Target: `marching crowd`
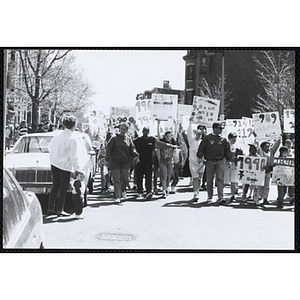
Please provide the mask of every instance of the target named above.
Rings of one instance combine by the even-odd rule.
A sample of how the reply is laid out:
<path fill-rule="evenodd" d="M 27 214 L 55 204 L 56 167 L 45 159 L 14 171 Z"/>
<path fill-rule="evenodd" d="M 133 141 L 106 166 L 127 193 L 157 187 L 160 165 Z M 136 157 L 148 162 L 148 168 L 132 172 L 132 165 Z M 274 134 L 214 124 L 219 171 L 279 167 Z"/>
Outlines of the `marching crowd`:
<path fill-rule="evenodd" d="M 200 125 L 194 131 L 190 120 L 187 134 L 181 127 L 175 128 L 175 132 L 166 131 L 162 137 L 158 133 L 157 137 L 149 136 L 149 127 L 143 127 L 141 136 L 130 137 L 127 133 L 129 128 L 127 123 L 122 123 L 118 129 L 118 133 L 114 134 L 108 131 L 106 137 L 95 136 L 93 144 L 96 154 L 96 159 L 101 175 L 101 192 L 105 193 L 113 184 L 115 202 L 119 203 L 126 198 L 126 190 L 129 186 L 129 179 L 132 177 L 137 190 L 138 199 L 151 199 L 154 194 L 160 194 L 161 198 L 166 198 L 171 193 L 175 193 L 177 184 L 181 176 L 191 178 L 191 184 L 193 188 L 193 201 L 199 203 L 206 199 L 200 199 L 199 190 L 207 190 L 207 202 L 212 202 L 214 185 L 217 189 L 217 203 L 228 203 L 234 201 L 238 192 L 239 174 L 237 163 L 243 152 L 236 147 L 237 136 L 236 132 L 230 132 L 226 138 L 222 136 L 223 126 L 222 122 L 215 122 L 212 127 L 213 132 L 208 135 L 205 126 Z M 64 202 L 72 170 L 76 170 L 73 184 L 73 200 L 76 211 L 74 216 L 82 219 L 83 203 L 83 183 L 84 175 L 78 168 L 80 158 L 76 154 L 76 143 L 72 133 L 76 127 L 76 118 L 72 116 L 66 116 L 63 121 L 65 128 L 62 133 L 53 138 L 49 146 L 51 168 L 53 173 L 53 187 L 50 194 L 48 214 L 65 215 L 64 208 Z M 256 205 L 267 205 L 275 153 L 279 150 L 279 157 L 293 157 L 293 142 L 282 135 L 283 139 L 276 140 L 273 145 L 267 142 L 249 144 L 249 156 L 260 156 L 266 158 L 265 173 L 265 182 L 263 186 L 244 184 L 241 201 L 245 203 L 250 196 Z M 290 201 L 294 202 L 295 192 L 294 186 L 278 186 L 277 207 L 282 208 L 284 198 L 287 192 Z M 225 200 L 223 191 L 226 184 L 230 185 L 231 193 L 230 197 Z M 145 192 L 142 184 L 145 177 Z M 161 185 L 161 191 L 157 188 Z M 160 121 L 157 125 L 159 130 Z"/>

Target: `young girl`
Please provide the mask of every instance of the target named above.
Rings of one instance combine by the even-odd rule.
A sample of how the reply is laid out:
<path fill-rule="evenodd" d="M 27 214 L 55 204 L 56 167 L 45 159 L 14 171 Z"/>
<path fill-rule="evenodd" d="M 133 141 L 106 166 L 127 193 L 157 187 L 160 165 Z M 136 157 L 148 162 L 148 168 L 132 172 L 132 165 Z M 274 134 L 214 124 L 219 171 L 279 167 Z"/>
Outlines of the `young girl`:
<path fill-rule="evenodd" d="M 80 171 L 75 171 L 75 178 L 73 182 L 72 183 L 72 200 L 75 207 L 75 212 L 74 217 L 77 219 L 82 219 L 84 218 L 82 213 L 83 211 L 83 202 L 85 190 L 85 187 L 83 181 L 85 177 L 84 173 Z"/>

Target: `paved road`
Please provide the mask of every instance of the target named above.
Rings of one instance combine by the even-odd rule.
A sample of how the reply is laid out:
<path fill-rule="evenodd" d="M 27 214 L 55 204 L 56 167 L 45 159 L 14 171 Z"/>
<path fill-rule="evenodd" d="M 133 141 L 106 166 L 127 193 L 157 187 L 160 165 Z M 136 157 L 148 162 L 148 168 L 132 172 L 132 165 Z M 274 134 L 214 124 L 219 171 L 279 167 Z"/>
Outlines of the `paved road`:
<path fill-rule="evenodd" d="M 95 181 L 95 192 L 88 197 L 88 205 L 84 210 L 85 218 L 81 220 L 66 218 L 61 218 L 54 220 L 44 220 L 44 229 L 46 237 L 45 248 L 54 249 L 163 249 L 223 250 L 247 250 L 251 249 L 260 250 L 294 250 L 294 214 L 293 207 L 286 204 L 284 209 L 277 209 L 275 205 L 269 205 L 263 208 L 257 208 L 252 204 L 242 205 L 238 202 L 227 206 L 219 206 L 213 203 L 208 205 L 206 201 L 206 192 L 200 192 L 200 196 L 204 202 L 200 204 L 193 204 L 191 200 L 193 195 L 192 190 L 188 185 L 188 179 L 181 179 L 178 185 L 177 193 L 164 199 L 156 197 L 151 200 L 136 200 L 137 194 L 132 190 L 128 192 L 128 199 L 120 205 L 114 203 L 112 193 L 100 196 L 99 189 L 99 181 Z M 274 201 L 277 196 L 276 186 L 272 186 L 269 199 Z M 225 187 L 225 196 L 230 192 L 229 188 Z"/>

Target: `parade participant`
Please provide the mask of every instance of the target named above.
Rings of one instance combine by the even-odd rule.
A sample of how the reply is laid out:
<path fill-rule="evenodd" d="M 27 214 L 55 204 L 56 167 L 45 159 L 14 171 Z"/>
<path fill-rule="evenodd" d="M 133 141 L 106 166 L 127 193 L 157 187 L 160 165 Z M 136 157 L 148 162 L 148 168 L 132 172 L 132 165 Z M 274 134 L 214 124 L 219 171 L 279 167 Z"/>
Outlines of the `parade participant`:
<path fill-rule="evenodd" d="M 101 193 L 103 193 L 107 192 L 109 188 L 110 178 L 110 173 L 105 163 L 106 150 L 104 144 L 101 144 L 97 159 L 99 168 L 100 168 L 101 182 Z"/>
<path fill-rule="evenodd" d="M 202 188 L 202 190 L 206 190 L 206 169 L 204 165 L 204 172 L 202 178 L 202 183 L 200 187 L 200 191 Z M 198 125 L 197 128 L 197 130 L 201 130 L 202 132 L 201 140 L 202 138 L 203 140 L 203 138 L 207 133 L 207 131 L 206 126 L 200 125 Z"/>
<path fill-rule="evenodd" d="M 258 200 L 258 187 L 255 185 L 251 185 L 250 194 L 250 196 L 253 192 L 253 199 L 256 204 Z M 257 148 L 255 144 L 248 144 L 249 146 L 249 156 L 253 156 L 257 157 L 259 156 L 257 152 Z M 242 203 L 246 203 L 246 199 L 248 190 L 250 186 L 249 184 L 244 184 L 243 189 L 242 199 Z"/>
<path fill-rule="evenodd" d="M 206 172 L 208 201 L 212 201 L 213 195 L 213 183 L 214 175 L 216 175 L 216 180 L 218 195 L 218 202 L 223 202 L 224 174 L 224 160 L 230 161 L 231 157 L 230 146 L 227 140 L 221 136 L 223 128 L 222 124 L 218 122 L 214 122 L 212 127 L 213 129 L 213 133 L 206 135 L 202 140 L 199 146 L 197 154 L 198 158 L 201 159 L 204 157 L 206 166 Z"/>
<path fill-rule="evenodd" d="M 171 131 L 166 131 L 163 138 L 159 141 L 169 144 L 174 146 L 173 147 L 169 147 L 165 149 L 161 149 L 160 152 L 160 175 L 163 193 L 162 194 L 162 198 L 164 198 L 169 195 L 169 186 L 171 177 L 173 170 L 173 152 L 176 147 L 176 143 L 172 136 L 172 135 Z M 159 128 L 160 120 L 159 122 L 158 120 L 158 136 L 160 139 Z"/>
<path fill-rule="evenodd" d="M 75 209 L 75 213 L 70 217 L 74 217 L 77 219 L 83 219 L 84 217 L 82 213 L 83 211 L 83 202 L 85 190 L 84 180 L 85 176 L 83 172 L 81 171 L 75 171 L 75 178 L 71 185 L 72 187 L 72 201 L 74 205 Z"/>
<path fill-rule="evenodd" d="M 182 170 L 182 164 L 183 160 L 182 156 L 182 152 L 180 148 L 175 148 L 173 154 L 173 172 L 171 176 L 171 189 L 170 193 L 175 194 L 176 192 L 176 187 L 179 181 L 179 178 L 181 174 Z"/>
<path fill-rule="evenodd" d="M 96 154 L 96 165 L 98 165 L 98 154 L 100 149 L 101 143 L 100 139 L 98 135 L 96 135 L 94 140 L 92 144 L 92 148 L 93 148 Z"/>
<path fill-rule="evenodd" d="M 107 145 L 106 154 L 106 159 L 107 165 L 111 171 L 113 179 L 115 197 L 115 201 L 120 204 L 121 198 L 126 199 L 126 188 L 128 184 L 130 167 L 132 160 L 135 164 L 139 162 L 139 156 L 131 139 L 126 134 L 128 130 L 128 124 L 124 123 L 120 125 L 119 132 L 114 136 L 112 136 Z"/>
<path fill-rule="evenodd" d="M 13 136 L 13 131 L 11 125 L 7 125 L 5 129 L 5 149 L 10 150 L 11 141 Z"/>
<path fill-rule="evenodd" d="M 277 207 L 279 208 L 283 208 L 283 203 L 287 190 L 289 194 L 289 198 L 292 199 L 294 198 L 293 189 L 288 189 L 290 186 L 277 185 L 278 196 L 277 201 Z M 289 148 L 285 146 L 283 146 L 279 148 L 279 158 L 287 158 L 289 155 Z"/>
<path fill-rule="evenodd" d="M 293 158 L 294 158 L 294 153 L 293 144 L 291 139 L 286 139 L 284 143 L 284 147 L 285 145 L 288 149 L 288 156 L 286 157 Z M 293 186 L 289 186 L 287 187 L 288 193 L 288 200 L 292 203 L 294 202 L 295 194 L 295 187 Z"/>
<path fill-rule="evenodd" d="M 232 161 L 229 161 L 225 164 L 224 169 L 224 184 L 230 184 L 231 188 L 231 197 L 225 202 L 230 203 L 231 201 L 235 201 L 235 194 L 237 193 L 238 189 L 238 183 L 239 179 L 238 177 L 239 171 L 237 168 L 237 156 L 238 154 L 242 155 L 242 151 L 237 151 L 238 149 L 236 146 L 237 134 L 234 132 L 230 132 L 228 135 L 228 140 L 232 157 Z"/>
<path fill-rule="evenodd" d="M 159 141 L 156 138 L 148 136 L 150 131 L 149 127 L 144 127 L 142 131 L 143 135 L 140 137 L 134 140 L 134 144 L 139 155 L 139 163 L 136 164 L 135 169 L 138 193 L 138 197 L 141 198 L 142 196 L 143 188 L 142 184 L 143 180 L 143 176 L 145 175 L 146 199 L 150 199 L 152 196 L 152 184 L 153 152 L 155 148 L 160 149 L 166 149 L 171 147 L 167 144 Z"/>
<path fill-rule="evenodd" d="M 76 117 L 72 116 L 65 116 L 63 119 L 63 123 L 66 128 L 57 135 L 53 137 L 49 145 L 49 157 L 53 179 L 53 185 L 49 196 L 48 211 L 48 215 L 54 215 L 52 214 L 63 215 L 70 215 L 64 211 L 64 207 L 66 194 L 69 187 L 70 181 L 71 172 L 79 170 L 79 159 L 77 151 L 78 146 L 77 139 L 74 135 L 75 130 L 77 121 Z"/>
<path fill-rule="evenodd" d="M 204 169 L 203 159 L 199 160 L 197 156 L 197 152 L 202 139 L 201 139 L 203 135 L 203 131 L 199 129 L 197 129 L 195 133 L 195 137 L 193 136 L 192 125 L 191 120 L 192 122 L 192 118 L 191 117 L 189 124 L 187 135 L 188 139 L 189 147 L 189 168 L 191 173 L 193 188 L 194 195 L 193 199 L 198 200 L 199 192 L 200 185 L 202 177 L 203 177 Z"/>
<path fill-rule="evenodd" d="M 263 199 L 263 201 L 262 205 L 267 204 L 268 204 L 268 196 L 270 187 L 270 183 L 271 173 L 273 168 L 274 156 L 276 152 L 279 147 L 281 140 L 282 139 L 279 139 L 275 141 L 274 145 L 270 148 L 270 142 L 265 141 L 260 144 L 259 155 L 262 157 L 266 157 L 267 161 L 266 162 L 266 166 L 263 168 L 267 171 L 265 171 L 265 179 L 264 186 L 260 186 L 258 187 L 258 191 L 259 201 Z"/>

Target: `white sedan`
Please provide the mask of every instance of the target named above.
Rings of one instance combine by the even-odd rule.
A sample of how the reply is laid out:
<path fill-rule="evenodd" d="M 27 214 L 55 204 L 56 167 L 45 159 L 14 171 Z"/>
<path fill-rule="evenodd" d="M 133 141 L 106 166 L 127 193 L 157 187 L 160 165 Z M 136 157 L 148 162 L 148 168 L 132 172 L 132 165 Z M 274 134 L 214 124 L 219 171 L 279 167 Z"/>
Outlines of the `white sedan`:
<path fill-rule="evenodd" d="M 24 191 L 31 191 L 37 194 L 49 194 L 52 186 L 52 174 L 49 159 L 49 145 L 52 138 L 61 131 L 59 130 L 52 132 L 27 134 L 21 137 L 17 142 L 10 153 L 5 156 L 4 163 L 6 167 L 10 170 L 22 187 Z M 75 131 L 74 134 L 78 135 L 80 143 L 79 147 L 80 151 L 80 159 L 81 167 L 85 172 L 85 186 L 87 187 L 85 195 L 85 206 L 86 202 L 87 193 L 93 193 L 93 183 L 96 170 L 95 157 L 95 152 L 92 148 L 92 144 L 89 135 Z"/>

